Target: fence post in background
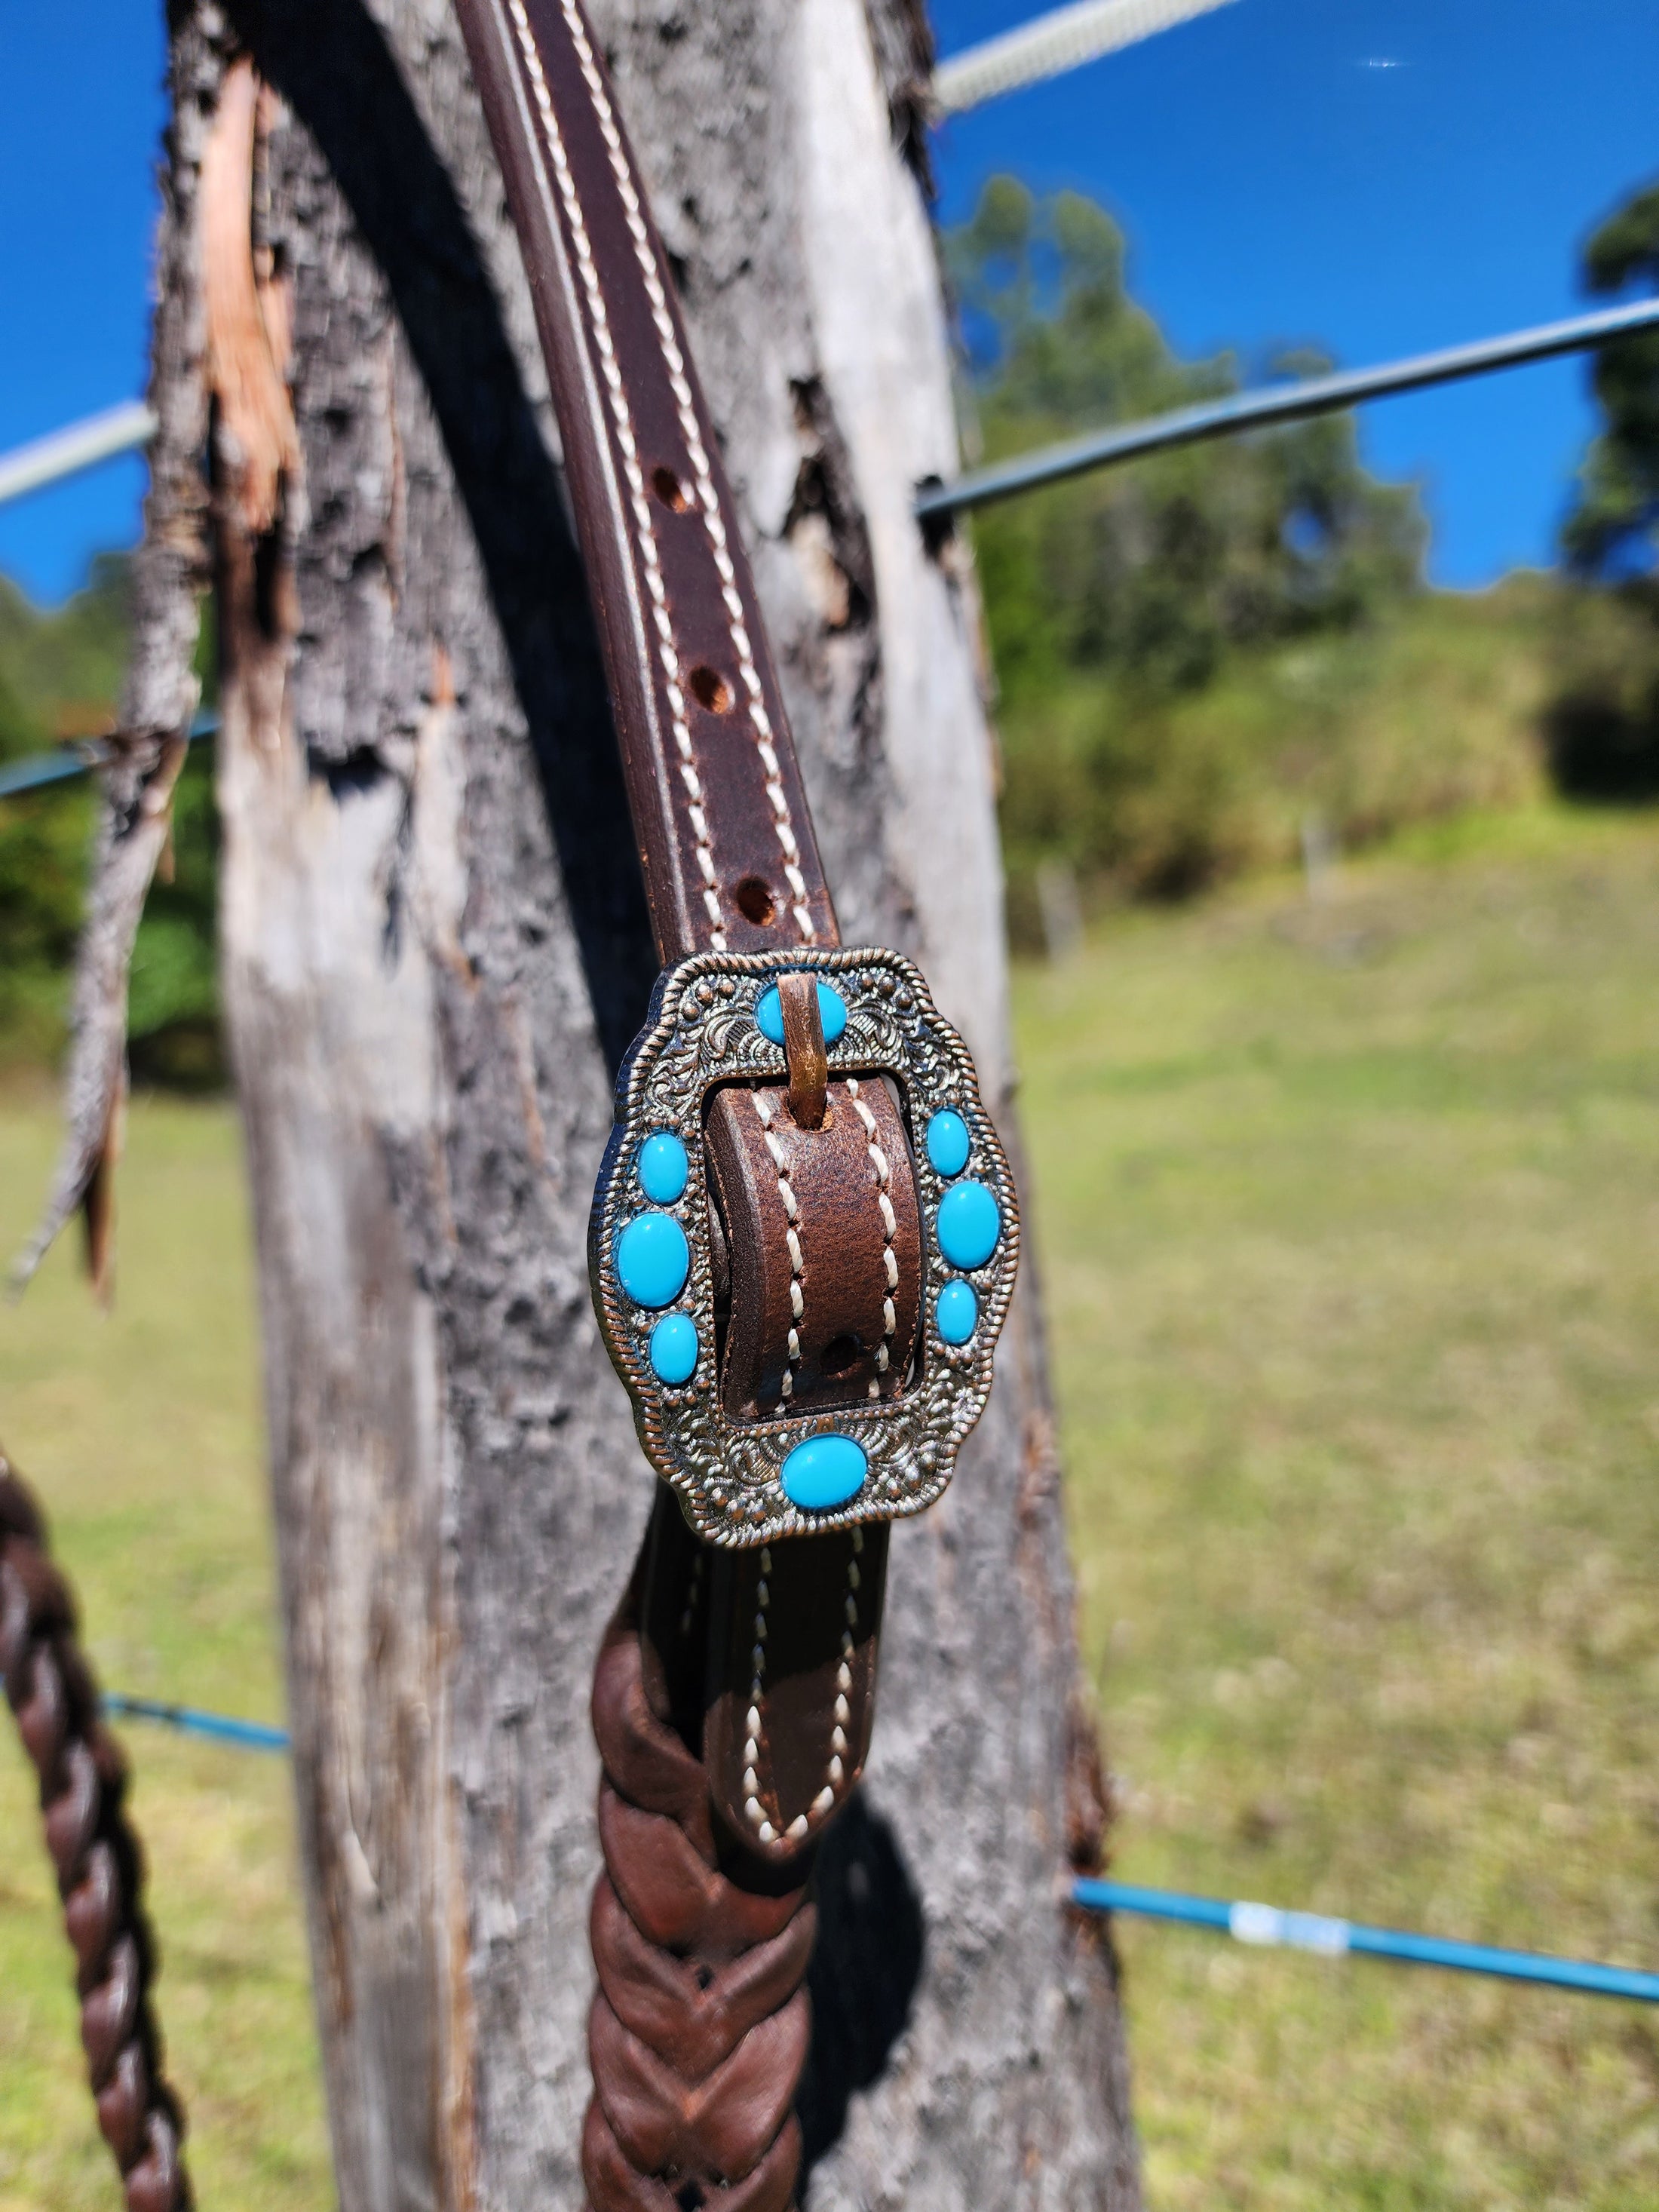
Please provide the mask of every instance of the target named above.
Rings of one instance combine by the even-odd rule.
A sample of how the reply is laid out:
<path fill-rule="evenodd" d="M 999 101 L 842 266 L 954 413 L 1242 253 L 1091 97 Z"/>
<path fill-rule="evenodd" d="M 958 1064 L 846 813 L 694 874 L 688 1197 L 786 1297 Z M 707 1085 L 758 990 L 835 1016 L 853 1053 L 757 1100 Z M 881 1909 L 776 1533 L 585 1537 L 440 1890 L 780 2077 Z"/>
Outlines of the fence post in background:
<path fill-rule="evenodd" d="M 1303 813 L 1298 828 L 1307 901 L 1311 904 L 1323 904 L 1331 895 L 1339 850 L 1336 837 L 1326 817 L 1318 809 L 1310 809 Z"/>
<path fill-rule="evenodd" d="M 1036 872 L 1036 887 L 1048 957 L 1052 964 L 1065 964 L 1079 951 L 1085 931 L 1076 874 L 1069 860 L 1052 857 L 1039 863 Z"/>

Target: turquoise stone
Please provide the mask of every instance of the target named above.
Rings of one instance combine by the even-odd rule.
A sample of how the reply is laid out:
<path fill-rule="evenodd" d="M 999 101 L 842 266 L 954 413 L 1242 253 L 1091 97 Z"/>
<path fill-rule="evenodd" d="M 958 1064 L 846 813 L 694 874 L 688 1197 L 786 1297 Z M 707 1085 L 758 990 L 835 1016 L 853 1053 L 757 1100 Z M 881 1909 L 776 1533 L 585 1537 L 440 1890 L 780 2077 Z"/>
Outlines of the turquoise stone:
<path fill-rule="evenodd" d="M 929 1161 L 939 1174 L 951 1179 L 960 1174 L 968 1163 L 970 1148 L 969 1131 L 963 1116 L 948 1108 L 933 1115 L 927 1126 L 926 1146 Z"/>
<path fill-rule="evenodd" d="M 936 1319 L 939 1335 L 945 1343 L 957 1346 L 966 1342 L 974 1334 L 979 1317 L 978 1298 L 971 1285 L 959 1279 L 947 1283 L 939 1293 L 936 1308 Z"/>
<path fill-rule="evenodd" d="M 696 1326 L 686 1314 L 677 1312 L 665 1316 L 654 1325 L 649 1341 L 649 1358 L 653 1373 L 665 1384 L 674 1388 L 686 1382 L 695 1371 L 699 1354 L 699 1340 Z"/>
<path fill-rule="evenodd" d="M 866 1452 L 854 1439 L 836 1433 L 812 1437 L 791 1451 L 782 1464 L 781 1482 L 787 1497 L 805 1511 L 827 1510 L 843 1504 L 857 1494 L 866 1479 L 869 1466 Z"/>
<path fill-rule="evenodd" d="M 689 1177 L 689 1160 L 686 1148 L 680 1138 L 668 1132 L 659 1132 L 649 1137 L 641 1149 L 638 1165 L 639 1181 L 647 1197 L 657 1205 L 670 1205 L 683 1196 Z"/>
<path fill-rule="evenodd" d="M 689 1274 L 690 1250 L 684 1231 L 671 1214 L 650 1211 L 635 1217 L 625 1224 L 616 1241 L 617 1273 L 625 1294 L 637 1304 L 652 1310 L 666 1305 L 680 1294 Z"/>
<path fill-rule="evenodd" d="M 847 1028 L 848 1011 L 844 1000 L 836 989 L 819 980 L 817 986 L 819 1012 L 826 1048 L 834 1046 Z M 781 997 L 775 985 L 763 994 L 756 1010 L 756 1022 L 763 1035 L 775 1045 L 782 1046 L 784 1036 Z"/>
<path fill-rule="evenodd" d="M 948 1263 L 964 1271 L 977 1268 L 988 1261 L 999 1241 L 1001 1230 L 1000 1211 L 993 1192 L 981 1182 L 969 1180 L 953 1185 L 940 1201 L 936 1228 L 940 1249 Z"/>

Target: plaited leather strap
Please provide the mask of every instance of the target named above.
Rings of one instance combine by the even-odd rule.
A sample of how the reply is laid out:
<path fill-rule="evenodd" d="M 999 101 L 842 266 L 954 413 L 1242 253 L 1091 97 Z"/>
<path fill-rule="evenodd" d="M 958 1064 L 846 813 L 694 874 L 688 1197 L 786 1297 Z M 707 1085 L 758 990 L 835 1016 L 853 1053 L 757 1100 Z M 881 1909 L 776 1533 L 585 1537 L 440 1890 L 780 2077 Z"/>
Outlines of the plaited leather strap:
<path fill-rule="evenodd" d="M 100 2125 L 119 2169 L 128 2212 L 187 2212 L 193 2200 L 181 2156 L 182 2112 L 162 2073 L 160 2039 L 149 2000 L 154 1947 L 141 1899 L 142 1855 L 124 1810 L 127 1769 L 119 1748 L 100 1722 L 95 1685 L 76 1642 L 74 1607 L 69 1589 L 47 1557 L 45 1522 L 29 1492 L 0 1451 L 0 1674 L 25 1749 L 37 1772 L 47 1843 L 76 1960 L 82 2034 Z"/>

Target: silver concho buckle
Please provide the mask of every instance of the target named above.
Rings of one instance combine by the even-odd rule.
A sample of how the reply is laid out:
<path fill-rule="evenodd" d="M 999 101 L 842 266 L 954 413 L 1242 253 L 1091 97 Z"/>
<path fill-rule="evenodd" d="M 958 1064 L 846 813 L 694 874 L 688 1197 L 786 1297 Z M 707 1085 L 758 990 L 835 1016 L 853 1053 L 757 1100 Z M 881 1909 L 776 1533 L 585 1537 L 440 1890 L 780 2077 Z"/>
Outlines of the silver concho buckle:
<path fill-rule="evenodd" d="M 990 1392 L 993 1350 L 1012 1296 L 1020 1229 L 1010 1164 L 982 1102 L 972 1060 L 911 962 L 887 950 L 795 950 L 757 954 L 699 952 L 665 969 L 654 988 L 648 1018 L 617 1076 L 617 1119 L 599 1174 L 590 1224 L 589 1266 L 599 1325 L 629 1394 L 646 1456 L 677 1491 L 690 1524 L 703 1540 L 730 1547 L 918 1513 L 939 1497 Z M 715 1352 L 715 1301 L 704 1127 L 705 1100 L 718 1085 L 787 1079 L 775 981 L 789 972 L 817 977 L 830 1079 L 889 1076 L 898 1086 L 910 1139 L 922 1235 L 922 1317 L 918 1368 L 898 1396 L 880 1403 L 735 1421 L 722 1407 Z"/>

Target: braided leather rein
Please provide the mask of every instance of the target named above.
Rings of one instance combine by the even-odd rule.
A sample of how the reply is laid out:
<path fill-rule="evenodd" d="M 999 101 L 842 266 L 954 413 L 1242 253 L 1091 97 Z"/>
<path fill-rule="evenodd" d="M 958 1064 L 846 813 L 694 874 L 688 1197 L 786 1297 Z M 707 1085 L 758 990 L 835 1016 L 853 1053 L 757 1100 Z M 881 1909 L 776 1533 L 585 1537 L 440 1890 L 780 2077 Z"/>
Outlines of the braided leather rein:
<path fill-rule="evenodd" d="M 1018 1220 L 1010 1171 L 966 1052 L 910 963 L 889 951 L 843 949 L 733 502 L 647 198 L 582 0 L 455 0 L 529 276 L 601 643 L 662 975 L 617 1085 L 617 1120 L 593 1203 L 589 1262 L 599 1322 L 660 1483 L 640 1559 L 599 1658 L 592 1711 L 603 1765 L 598 1819 L 605 1864 L 591 1916 L 599 1985 L 589 2022 L 593 2085 L 582 2160 L 592 2212 L 783 2212 L 794 2200 L 802 2143 L 793 2106 L 810 2039 L 811 1880 L 817 1843 L 858 1783 L 870 1744 L 890 1523 L 938 1497 L 990 1390 L 992 1351 L 1013 1288 Z"/>
<path fill-rule="evenodd" d="M 121 2172 L 129 2212 L 185 2212 L 192 2199 L 180 2156 L 182 2113 L 161 2071 L 160 2044 L 148 1996 L 154 1948 L 140 1899 L 143 1858 L 123 1808 L 128 1772 L 120 1750 L 100 1721 L 95 1683 L 76 1644 L 75 1610 L 68 1586 L 48 1557 L 44 1519 L 28 1490 L 0 1450 L 0 1678 L 39 1782 L 46 1833 L 76 1960 L 82 2036 L 100 2128 Z"/>

